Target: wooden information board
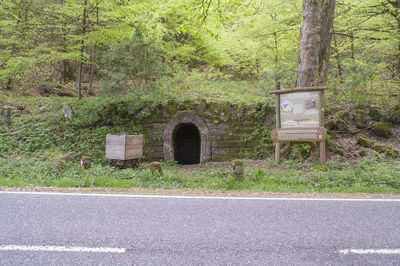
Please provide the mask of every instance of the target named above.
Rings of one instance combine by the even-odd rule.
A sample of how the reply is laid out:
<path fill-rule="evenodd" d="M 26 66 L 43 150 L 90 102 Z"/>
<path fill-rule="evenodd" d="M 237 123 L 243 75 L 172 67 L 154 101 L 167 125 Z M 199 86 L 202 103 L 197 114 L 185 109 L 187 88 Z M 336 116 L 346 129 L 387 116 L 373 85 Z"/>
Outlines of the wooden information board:
<path fill-rule="evenodd" d="M 286 141 L 323 141 L 326 139 L 327 131 L 325 128 L 320 127 L 318 128 L 282 128 L 274 129 L 271 133 L 271 137 L 275 142 Z"/>
<path fill-rule="evenodd" d="M 315 141 L 320 142 L 320 160 L 321 164 L 326 164 L 325 142 L 327 131 L 324 127 L 325 124 L 323 110 L 324 102 L 323 95 L 326 87 L 302 87 L 304 88 L 299 88 L 271 91 L 270 93 L 276 95 L 276 129 L 271 132 L 271 137 L 276 143 L 275 156 L 275 160 L 278 164 L 280 161 L 280 143 L 286 141 Z"/>

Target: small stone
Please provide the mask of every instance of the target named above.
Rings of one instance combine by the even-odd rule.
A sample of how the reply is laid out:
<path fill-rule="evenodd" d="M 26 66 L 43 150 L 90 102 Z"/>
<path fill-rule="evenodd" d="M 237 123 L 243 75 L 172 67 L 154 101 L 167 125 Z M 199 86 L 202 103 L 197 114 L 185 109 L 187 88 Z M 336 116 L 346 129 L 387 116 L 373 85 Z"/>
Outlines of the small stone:
<path fill-rule="evenodd" d="M 334 151 L 334 153 L 340 155 L 340 156 L 344 156 L 345 155 L 345 151 L 344 150 L 340 148 L 336 148 Z"/>
<path fill-rule="evenodd" d="M 364 157 L 367 155 L 367 151 L 364 149 L 362 149 L 358 152 L 359 156 Z"/>
<path fill-rule="evenodd" d="M 342 110 L 341 110 L 337 112 L 335 116 L 335 119 L 338 120 L 350 121 L 350 116 L 349 112 Z"/>
<path fill-rule="evenodd" d="M 380 120 L 382 116 L 379 110 L 375 108 L 371 107 L 370 109 L 369 107 L 369 115 L 373 121 L 378 121 Z"/>
<path fill-rule="evenodd" d="M 64 106 L 63 108 L 64 116 L 66 120 L 67 121 L 72 120 L 73 112 L 73 110 L 71 106 Z"/>
<path fill-rule="evenodd" d="M 390 118 L 390 122 L 393 124 L 400 124 L 400 110 L 395 111 L 393 114 L 392 114 Z"/>
<path fill-rule="evenodd" d="M 242 118 L 244 116 L 245 112 L 245 105 L 241 103 L 237 106 L 236 111 L 236 113 L 238 118 Z"/>
<path fill-rule="evenodd" d="M 7 124 L 11 124 L 11 109 L 7 107 L 3 107 L 1 113 L 1 118 L 3 122 Z"/>
<path fill-rule="evenodd" d="M 233 176 L 238 180 L 243 180 L 244 178 L 244 162 L 241 160 L 237 160 L 239 159 L 232 161 L 233 172 Z"/>
<path fill-rule="evenodd" d="M 356 127 L 359 129 L 363 129 L 367 127 L 367 114 L 362 110 L 356 110 L 355 113 L 354 118 Z"/>
<path fill-rule="evenodd" d="M 383 153 L 388 156 L 393 158 L 397 158 L 399 154 L 399 151 L 389 146 L 385 145 L 375 145 L 373 148 L 376 152 L 381 153 Z"/>
<path fill-rule="evenodd" d="M 92 163 L 92 159 L 89 157 L 82 157 L 80 161 L 80 167 L 84 169 L 88 169 L 90 168 Z"/>
<path fill-rule="evenodd" d="M 372 132 L 377 136 L 388 138 L 389 138 L 390 134 L 389 128 L 385 123 L 381 122 L 377 122 L 372 125 Z"/>
<path fill-rule="evenodd" d="M 335 122 L 337 129 L 337 131 L 341 131 L 346 132 L 349 130 L 347 125 L 345 121 L 340 119 L 337 119 Z"/>
<path fill-rule="evenodd" d="M 327 130 L 331 131 L 335 131 L 337 130 L 337 126 L 335 122 L 334 121 L 331 121 L 327 122 L 325 126 Z"/>
<path fill-rule="evenodd" d="M 357 139 L 357 143 L 362 146 L 366 148 L 372 148 L 373 146 L 373 142 L 369 140 L 368 139 L 363 137 L 360 137 Z"/>
<path fill-rule="evenodd" d="M 163 175 L 163 171 L 162 166 L 160 162 L 151 162 L 149 165 L 151 173 L 153 174 L 151 175 L 157 175 L 161 176 Z"/>
<path fill-rule="evenodd" d="M 198 104 L 196 109 L 198 113 L 199 114 L 201 115 L 202 114 L 206 111 L 207 107 L 207 101 L 204 99 L 202 99 Z"/>
<path fill-rule="evenodd" d="M 60 172 L 61 171 L 64 169 L 64 161 L 62 160 L 55 160 L 51 165 Z"/>

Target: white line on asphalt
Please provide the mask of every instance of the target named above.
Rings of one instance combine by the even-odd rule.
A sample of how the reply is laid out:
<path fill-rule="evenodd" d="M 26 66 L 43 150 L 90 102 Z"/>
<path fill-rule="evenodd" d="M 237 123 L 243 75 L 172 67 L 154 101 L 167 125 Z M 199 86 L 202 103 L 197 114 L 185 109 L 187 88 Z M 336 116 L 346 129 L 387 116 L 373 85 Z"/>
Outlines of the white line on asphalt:
<path fill-rule="evenodd" d="M 140 194 L 110 194 L 88 193 L 80 193 L 50 192 L 35 192 L 13 191 L 0 191 L 0 194 L 14 194 L 37 195 L 48 195 L 71 196 L 77 196 L 100 197 L 111 197 L 134 198 L 151 198 L 184 199 L 207 199 L 230 200 L 256 200 L 279 201 L 349 201 L 372 202 L 400 202 L 400 198 L 398 199 L 377 199 L 369 198 L 371 199 L 353 198 L 300 198 L 292 197 L 294 198 L 284 197 L 245 197 L 223 196 L 196 196 L 174 195 L 162 195 Z"/>
<path fill-rule="evenodd" d="M 346 255 L 349 254 L 359 254 L 363 255 L 372 254 L 391 255 L 400 255 L 400 249 L 342 249 L 344 250 L 339 250 L 339 253 Z"/>
<path fill-rule="evenodd" d="M 84 247 L 71 246 L 73 247 L 61 246 L 40 246 L 18 245 L 0 245 L 0 251 L 39 251 L 62 252 L 81 252 L 104 253 L 123 253 L 127 250 L 123 248 L 114 248 L 100 247 L 96 248 Z"/>

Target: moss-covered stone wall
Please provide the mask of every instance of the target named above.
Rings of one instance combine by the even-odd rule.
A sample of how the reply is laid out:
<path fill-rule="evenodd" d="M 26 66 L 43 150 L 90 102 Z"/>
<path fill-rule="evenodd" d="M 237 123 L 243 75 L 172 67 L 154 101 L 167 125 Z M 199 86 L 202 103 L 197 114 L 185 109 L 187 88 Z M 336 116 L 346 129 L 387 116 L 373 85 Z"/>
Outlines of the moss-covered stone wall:
<path fill-rule="evenodd" d="M 181 121 L 192 123 L 192 118 L 198 122 L 193 122 L 204 134 L 201 138 L 207 140 L 206 144 L 210 147 L 202 147 L 205 153 L 209 152 L 210 158 L 204 155 L 207 159 L 214 161 L 229 160 L 235 158 L 261 158 L 266 156 L 270 152 L 271 148 L 270 130 L 274 128 L 274 111 L 272 106 L 264 105 L 256 105 L 234 104 L 227 102 L 207 102 L 204 100 L 198 102 L 192 101 L 175 102 L 173 99 L 165 102 L 154 110 L 150 116 L 139 122 L 143 127 L 143 134 L 145 138 L 145 142 L 144 159 L 150 161 L 172 159 L 167 155 L 171 153 L 171 145 L 166 138 L 170 137 L 172 130 L 171 126 L 173 127 Z M 171 123 L 172 120 L 181 119 Z"/>

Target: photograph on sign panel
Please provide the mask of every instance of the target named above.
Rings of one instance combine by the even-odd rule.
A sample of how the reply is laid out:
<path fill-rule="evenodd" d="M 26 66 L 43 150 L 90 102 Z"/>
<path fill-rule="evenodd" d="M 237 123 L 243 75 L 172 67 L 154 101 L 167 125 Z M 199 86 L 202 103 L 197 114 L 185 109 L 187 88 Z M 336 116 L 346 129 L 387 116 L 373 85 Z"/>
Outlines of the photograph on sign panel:
<path fill-rule="evenodd" d="M 280 94 L 280 106 L 281 128 L 312 127 L 319 127 L 319 94 L 316 90 L 315 92 L 296 92 L 284 94 Z"/>

